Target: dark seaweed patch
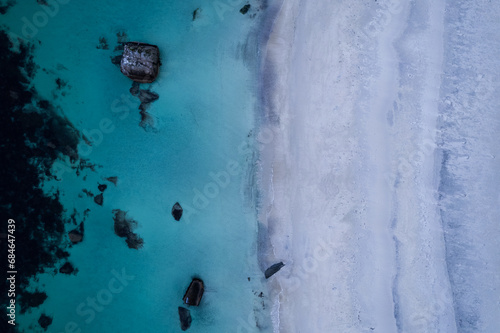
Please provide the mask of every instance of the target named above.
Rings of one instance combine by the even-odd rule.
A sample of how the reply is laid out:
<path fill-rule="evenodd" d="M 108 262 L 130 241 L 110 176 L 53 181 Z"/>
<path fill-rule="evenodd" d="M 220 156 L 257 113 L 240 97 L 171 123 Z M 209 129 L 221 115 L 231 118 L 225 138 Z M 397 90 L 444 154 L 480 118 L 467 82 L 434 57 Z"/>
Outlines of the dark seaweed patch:
<path fill-rule="evenodd" d="M 63 250 L 65 237 L 65 220 L 63 216 L 63 208 L 59 200 L 59 191 L 49 196 L 40 189 L 44 180 L 55 178 L 51 173 L 52 164 L 61 156 L 68 156 L 73 163 L 78 159 L 77 146 L 81 135 L 68 120 L 60 115 L 50 102 L 39 97 L 35 89 L 29 83 L 35 72 L 36 66 L 33 60 L 33 45 L 20 43 L 17 51 L 13 51 L 13 46 L 6 33 L 3 29 L 0 33 L 0 106 L 1 119 L 0 126 L 0 153 L 4 162 L 0 171 L 3 188 L 0 192 L 0 209 L 3 221 L 9 218 L 16 220 L 16 267 L 20 268 L 17 274 L 17 292 L 22 313 L 30 307 L 40 306 L 48 295 L 39 291 L 32 293 L 26 291 L 29 279 L 38 273 L 53 269 L 57 261 L 69 255 Z M 5 239 L 0 239 L 0 248 L 3 254 L 7 252 Z M 7 294 L 3 292 L 0 296 L 0 304 L 7 304 Z M 6 227 L 4 223 L 1 232 L 6 233 Z"/>

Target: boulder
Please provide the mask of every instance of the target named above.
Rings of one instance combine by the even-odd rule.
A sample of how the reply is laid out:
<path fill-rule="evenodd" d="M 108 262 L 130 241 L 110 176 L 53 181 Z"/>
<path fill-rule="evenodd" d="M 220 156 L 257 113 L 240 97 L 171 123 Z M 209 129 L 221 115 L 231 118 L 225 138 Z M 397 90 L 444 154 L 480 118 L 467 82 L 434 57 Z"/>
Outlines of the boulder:
<path fill-rule="evenodd" d="M 279 263 L 274 264 L 270 266 L 270 267 L 266 269 L 265 274 L 265 278 L 267 279 L 276 273 L 284 266 L 283 262 L 279 262 Z"/>
<path fill-rule="evenodd" d="M 204 291 L 204 284 L 202 280 L 197 278 L 194 278 L 190 284 L 183 298 L 184 303 L 191 306 L 197 306 L 200 304 Z"/>
<path fill-rule="evenodd" d="M 179 221 L 182 216 L 183 212 L 183 209 L 177 201 L 172 208 L 172 209 L 171 213 L 175 220 L 178 221 Z"/>
<path fill-rule="evenodd" d="M 183 307 L 178 307 L 178 310 L 181 327 L 181 330 L 185 331 L 190 327 L 192 320 L 189 309 L 187 309 Z"/>
<path fill-rule="evenodd" d="M 70 241 L 74 244 L 81 242 L 83 240 L 84 232 L 84 224 L 85 223 L 81 222 L 78 227 L 68 232 L 68 234 Z"/>
<path fill-rule="evenodd" d="M 160 65 L 159 50 L 157 46 L 144 43 L 134 42 L 127 42 L 124 46 L 123 54 L 120 65 L 121 72 L 134 81 L 141 83 L 152 83 L 156 78 L 158 74 Z"/>
<path fill-rule="evenodd" d="M 103 192 L 107 189 L 107 185 L 103 184 L 99 184 L 98 186 L 98 190 L 102 192 Z"/>

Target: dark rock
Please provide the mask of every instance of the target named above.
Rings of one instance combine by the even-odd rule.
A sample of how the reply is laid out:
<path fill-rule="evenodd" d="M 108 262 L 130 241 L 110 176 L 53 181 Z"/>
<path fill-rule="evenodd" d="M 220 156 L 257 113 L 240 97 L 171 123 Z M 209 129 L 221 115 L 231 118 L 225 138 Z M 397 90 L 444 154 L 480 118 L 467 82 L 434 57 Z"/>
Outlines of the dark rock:
<path fill-rule="evenodd" d="M 124 56 L 120 55 L 116 55 L 118 56 L 111 57 L 111 62 L 115 65 L 119 66 L 121 65 L 122 57 Z"/>
<path fill-rule="evenodd" d="M 78 227 L 68 232 L 69 237 L 70 241 L 74 244 L 81 242 L 83 240 L 84 232 L 84 224 L 85 223 L 81 222 Z"/>
<path fill-rule="evenodd" d="M 251 7 L 251 5 L 249 4 L 244 5 L 240 10 L 240 13 L 244 15 L 245 14 L 248 12 Z"/>
<path fill-rule="evenodd" d="M 107 189 L 107 185 L 103 184 L 99 184 L 98 186 L 98 190 L 102 192 L 103 192 Z"/>
<path fill-rule="evenodd" d="M 190 328 L 192 321 L 192 317 L 191 317 L 189 309 L 187 309 L 183 307 L 178 307 L 178 310 L 181 327 L 181 330 L 185 331 Z"/>
<path fill-rule="evenodd" d="M 268 268 L 266 269 L 265 274 L 265 278 L 267 279 L 276 273 L 284 266 L 285 266 L 282 261 L 278 263 L 274 264 Z"/>
<path fill-rule="evenodd" d="M 40 306 L 47 298 L 47 294 L 44 292 L 34 291 L 36 292 L 25 292 L 21 293 L 20 299 L 20 303 L 21 307 L 20 312 L 21 314 L 25 313 L 27 309 Z"/>
<path fill-rule="evenodd" d="M 118 177 L 114 176 L 106 178 L 106 180 L 112 183 L 116 186 L 117 185 Z"/>
<path fill-rule="evenodd" d="M 177 201 L 173 206 L 172 209 L 171 213 L 175 220 L 178 221 L 179 221 L 182 216 L 183 212 L 183 209 Z"/>
<path fill-rule="evenodd" d="M 94 198 L 95 203 L 102 206 L 103 204 L 103 194 L 101 193 L 97 195 Z"/>
<path fill-rule="evenodd" d="M 192 20 L 194 21 L 196 19 L 199 12 L 200 8 L 198 8 L 194 10 L 192 16 Z"/>
<path fill-rule="evenodd" d="M 50 326 L 53 320 L 53 318 L 46 315 L 42 313 L 38 321 L 39 325 L 46 331 L 48 327 L 49 326 Z"/>
<path fill-rule="evenodd" d="M 132 86 L 129 90 L 132 95 L 134 96 L 138 96 L 139 95 L 140 85 L 140 84 L 141 83 L 133 81 Z"/>
<path fill-rule="evenodd" d="M 69 262 L 67 262 L 62 266 L 60 267 L 59 272 L 65 274 L 69 274 L 73 273 L 75 269 L 74 269 L 73 265 Z"/>
<path fill-rule="evenodd" d="M 142 83 L 152 83 L 156 78 L 158 74 L 160 65 L 161 65 L 159 57 L 159 50 L 157 46 L 138 42 L 127 42 L 124 46 L 123 54 L 120 65 L 121 72 L 134 81 Z"/>
<path fill-rule="evenodd" d="M 194 306 L 198 306 L 200 304 L 204 291 L 204 284 L 202 280 L 197 278 L 194 278 L 190 284 L 183 298 L 184 303 L 188 305 Z"/>

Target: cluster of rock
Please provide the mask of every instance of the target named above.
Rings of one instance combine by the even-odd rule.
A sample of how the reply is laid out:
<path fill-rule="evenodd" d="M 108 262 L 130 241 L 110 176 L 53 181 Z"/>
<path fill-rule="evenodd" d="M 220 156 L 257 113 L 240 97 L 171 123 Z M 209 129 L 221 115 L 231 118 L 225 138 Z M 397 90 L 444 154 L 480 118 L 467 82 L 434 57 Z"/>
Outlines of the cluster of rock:
<path fill-rule="evenodd" d="M 129 248 L 139 249 L 143 247 L 144 242 L 142 238 L 132 231 L 137 227 L 137 223 L 135 220 L 131 219 L 126 216 L 126 212 L 119 209 L 113 209 L 114 218 L 114 230 L 116 235 L 126 238 L 126 242 Z"/>
<path fill-rule="evenodd" d="M 204 284 L 202 280 L 198 278 L 194 278 L 191 282 L 184 295 L 183 300 L 184 304 L 190 306 L 197 306 L 200 304 L 204 291 Z M 192 316 L 191 318 L 190 310 L 184 307 L 178 307 L 178 310 L 181 328 L 184 332 L 186 330 L 190 327 L 192 320 Z"/>

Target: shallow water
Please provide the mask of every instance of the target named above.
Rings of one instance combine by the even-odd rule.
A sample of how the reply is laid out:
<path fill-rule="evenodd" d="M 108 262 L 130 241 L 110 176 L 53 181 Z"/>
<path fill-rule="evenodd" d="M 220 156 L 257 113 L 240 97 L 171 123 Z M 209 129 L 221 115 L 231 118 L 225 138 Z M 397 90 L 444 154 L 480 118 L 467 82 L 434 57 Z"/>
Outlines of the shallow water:
<path fill-rule="evenodd" d="M 17 317 L 19 331 L 41 332 L 38 322 L 41 312 L 54 318 L 48 332 L 138 332 L 180 331 L 177 308 L 191 279 L 196 276 L 204 280 L 206 289 L 200 308 L 191 308 L 192 332 L 221 332 L 265 330 L 269 328 L 259 293 L 264 291 L 263 275 L 257 264 L 256 249 L 257 227 L 253 199 L 246 194 L 252 178 L 254 112 L 257 105 L 258 29 L 266 10 L 256 0 L 246 15 L 239 13 L 244 1 L 215 4 L 209 1 L 159 1 L 147 3 L 135 0 L 118 2 L 104 1 L 60 1 L 47 8 L 31 0 L 17 3 L 2 17 L 15 41 L 18 36 L 34 44 L 34 61 L 38 67 L 32 85 L 42 97 L 50 101 L 89 141 L 81 140 L 78 151 L 80 156 L 96 167 L 81 169 L 78 176 L 67 157 L 60 157 L 51 170 L 58 180 L 46 180 L 43 185 L 46 194 L 58 191 L 68 218 L 74 211 L 77 223 L 85 221 L 84 241 L 71 247 L 69 260 L 79 272 L 71 275 L 49 273 L 39 274 L 29 289 L 46 291 L 48 298 L 41 306 Z M 158 79 L 151 85 L 141 84 L 142 89 L 149 88 L 161 97 L 148 108 L 151 119 L 147 126 L 140 126 L 139 100 L 128 92 L 132 84 L 110 60 L 121 52 L 115 50 L 120 38 L 159 45 L 162 63 Z M 139 224 L 135 232 L 145 241 L 142 249 L 132 249 L 113 232 L 113 209 L 122 209 Z M 83 192 L 83 188 L 98 195 L 97 184 L 107 184 L 101 207 Z M 184 207 L 184 214 L 180 222 L 175 221 L 169 212 L 176 201 Z M 98 48 L 101 36 L 105 38 L 108 49 Z M 116 186 L 104 178 L 118 176 Z M 68 222 L 65 229 L 70 230 L 76 226 Z M 192 12 L 198 8 L 195 21 Z"/>

